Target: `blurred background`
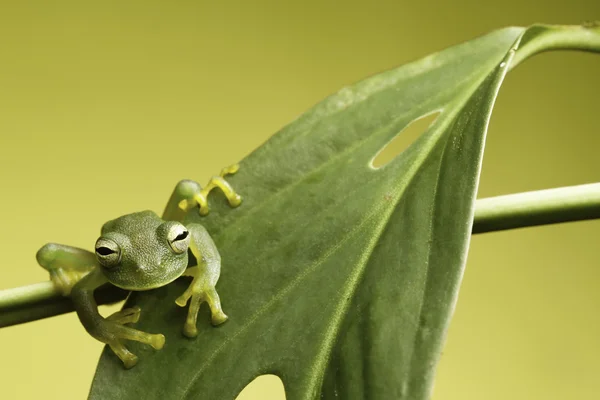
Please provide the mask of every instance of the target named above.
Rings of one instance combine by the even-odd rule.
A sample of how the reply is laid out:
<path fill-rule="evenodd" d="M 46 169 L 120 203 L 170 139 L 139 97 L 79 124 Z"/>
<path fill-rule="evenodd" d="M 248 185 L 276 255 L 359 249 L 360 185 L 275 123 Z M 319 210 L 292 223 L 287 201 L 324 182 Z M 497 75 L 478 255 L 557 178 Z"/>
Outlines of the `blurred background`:
<path fill-rule="evenodd" d="M 204 182 L 224 166 L 240 160 L 278 130 L 321 99 L 345 85 L 504 26 L 536 23 L 577 23 L 600 18 L 600 2 L 591 0 L 534 0 L 427 2 L 381 1 L 127 1 L 2 1 L 0 7 L 0 179 L 2 198 L 0 210 L 0 288 L 24 285 L 48 279 L 33 257 L 40 246 L 51 241 L 92 249 L 102 223 L 123 214 L 149 208 L 160 212 L 177 181 L 186 177 Z M 438 371 L 433 399 L 542 399 L 595 398 L 600 392 L 600 316 L 600 268 L 597 248 L 600 222 L 593 221 L 475 236 L 472 244 L 463 287 Z M 600 86 L 600 56 L 580 53 L 554 53 L 538 55 L 507 75 L 490 126 L 479 197 L 600 181 L 598 98 Z M 87 334 L 75 315 L 71 314 L 0 330 L 0 399 L 85 399 L 102 346 Z M 276 377 L 261 377 L 243 392 L 239 399 L 284 399 L 283 387 Z"/>

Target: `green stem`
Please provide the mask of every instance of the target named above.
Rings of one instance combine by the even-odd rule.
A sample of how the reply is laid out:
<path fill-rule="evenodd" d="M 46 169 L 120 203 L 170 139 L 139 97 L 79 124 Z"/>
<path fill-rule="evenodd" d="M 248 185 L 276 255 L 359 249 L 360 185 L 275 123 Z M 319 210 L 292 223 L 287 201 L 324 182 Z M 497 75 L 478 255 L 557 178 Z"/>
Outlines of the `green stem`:
<path fill-rule="evenodd" d="M 600 183 L 589 184 L 515 194 L 482 199 L 476 201 L 474 222 L 472 230 L 473 234 L 511 229 L 600 218 Z"/>
<path fill-rule="evenodd" d="M 508 195 L 476 200 L 473 234 L 502 230 L 600 218 L 600 183 Z M 70 299 L 62 296 L 52 283 L 48 281 L 17 288 L 0 290 L 0 327 L 8 326 L 67 313 L 74 310 Z M 106 304 L 118 302 L 126 298 L 128 292 L 109 285 L 97 291 L 96 296 L 98 304 Z"/>
<path fill-rule="evenodd" d="M 600 218 L 600 183 L 518 194 L 476 200 L 473 234 L 524 227 Z M 0 327 L 27 322 L 74 311 L 70 299 L 61 295 L 49 281 L 13 289 L 0 290 Z M 554 26 L 538 25 L 528 28 L 515 47 L 516 51 L 510 66 L 511 70 L 531 55 L 550 50 L 577 50 L 600 52 L 600 24 L 593 23 L 582 26 Z M 97 291 L 95 296 L 98 304 L 112 303 L 125 299 L 128 292 L 112 286 L 106 286 Z"/>
<path fill-rule="evenodd" d="M 9 308 L 26 306 L 40 302 L 52 298 L 56 298 L 60 297 L 60 292 L 52 282 L 47 281 L 25 286 L 8 289 L 0 291 L 0 310 L 4 310 Z"/>
<path fill-rule="evenodd" d="M 48 281 L 11 289 L 0 290 L 0 328 L 72 312 L 74 308 L 70 298 L 64 297 L 55 289 L 52 283 Z M 95 296 L 98 304 L 111 304 L 123 300 L 127 297 L 128 292 L 113 286 L 105 286 L 96 291 Z"/>
<path fill-rule="evenodd" d="M 535 25 L 528 28 L 515 48 L 517 50 L 509 68 L 512 69 L 528 58 L 534 55 L 542 52 L 558 50 L 573 50 L 591 52 L 600 52 L 600 22 L 594 22 L 582 25 Z"/>

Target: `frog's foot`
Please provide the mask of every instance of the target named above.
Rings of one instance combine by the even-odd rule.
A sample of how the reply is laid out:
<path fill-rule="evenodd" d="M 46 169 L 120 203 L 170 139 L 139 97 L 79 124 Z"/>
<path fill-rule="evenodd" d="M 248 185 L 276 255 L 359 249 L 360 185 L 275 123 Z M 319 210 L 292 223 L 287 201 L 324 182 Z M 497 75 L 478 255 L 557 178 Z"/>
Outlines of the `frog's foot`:
<path fill-rule="evenodd" d="M 133 307 L 124 309 L 120 311 L 114 313 L 105 319 L 122 325 L 129 323 L 134 323 L 138 322 L 140 315 L 141 309 L 138 305 Z"/>
<path fill-rule="evenodd" d="M 218 188 L 224 193 L 231 207 L 237 207 L 241 204 L 242 200 L 241 196 L 237 193 L 225 179 L 225 175 L 234 175 L 239 169 L 239 164 L 235 164 L 222 169 L 220 176 L 212 177 L 206 186 L 198 193 L 193 197 L 200 207 L 199 211 L 200 215 L 207 215 L 209 212 L 208 203 L 207 199 L 209 194 L 213 189 Z"/>
<path fill-rule="evenodd" d="M 55 243 L 48 243 L 39 249 L 36 255 L 36 259 L 40 265 L 49 272 L 50 280 L 58 291 L 64 296 L 69 296 L 74 285 L 96 267 L 96 258 L 94 253 L 78 248 Z"/>
<path fill-rule="evenodd" d="M 178 207 L 186 212 L 193 207 L 198 206 L 200 215 L 204 216 L 209 213 L 208 200 L 209 193 L 216 188 L 219 188 L 225 195 L 231 207 L 237 207 L 242 203 L 242 198 L 231 186 L 225 179 L 225 176 L 235 174 L 239 169 L 239 164 L 234 164 L 234 165 L 224 168 L 221 172 L 220 176 L 215 176 L 211 178 L 206 187 L 202 188 L 197 192 L 193 194 L 192 199 L 184 199 L 179 202 Z"/>
<path fill-rule="evenodd" d="M 176 299 L 176 304 L 181 307 L 185 306 L 191 298 L 190 305 L 186 321 L 183 330 L 184 335 L 191 338 L 197 336 L 197 315 L 201 304 L 205 301 L 208 303 L 211 311 L 211 321 L 214 326 L 219 325 L 227 321 L 228 317 L 223 311 L 221 305 L 219 295 L 214 287 L 195 288 L 193 284 L 188 287 L 188 288 L 180 297 Z"/>
<path fill-rule="evenodd" d="M 120 341 L 109 342 L 108 345 L 123 363 L 125 368 L 129 369 L 136 365 L 138 361 L 138 357 L 134 354 L 129 351 Z"/>
<path fill-rule="evenodd" d="M 227 175 L 232 175 L 238 172 L 239 168 L 239 164 L 233 164 L 233 165 L 223 168 L 220 174 L 220 176 L 224 178 Z"/>
<path fill-rule="evenodd" d="M 63 296 L 69 296 L 70 293 L 73 287 L 88 271 L 82 271 L 65 269 L 61 268 L 57 268 L 49 271 L 51 281 L 54 285 L 60 291 Z"/>
<path fill-rule="evenodd" d="M 112 338 L 106 342 L 114 352 L 121 360 L 126 368 L 130 368 L 137 364 L 138 359 L 137 356 L 129 351 L 123 343 L 123 340 L 132 340 L 149 345 L 157 350 L 162 349 L 165 343 L 165 337 L 161 334 L 151 334 L 144 332 L 125 326 L 124 324 L 138 322 L 140 315 L 141 308 L 136 306 L 131 308 L 127 308 L 117 312 L 106 318 L 108 324 L 107 327 L 111 334 Z"/>

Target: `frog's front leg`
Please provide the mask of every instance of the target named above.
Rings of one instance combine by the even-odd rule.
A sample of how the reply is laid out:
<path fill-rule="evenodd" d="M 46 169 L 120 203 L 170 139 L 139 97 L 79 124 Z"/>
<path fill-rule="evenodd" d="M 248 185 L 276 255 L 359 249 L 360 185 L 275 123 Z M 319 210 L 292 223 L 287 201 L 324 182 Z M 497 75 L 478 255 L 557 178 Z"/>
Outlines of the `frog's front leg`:
<path fill-rule="evenodd" d="M 240 165 L 236 164 L 222 170 L 220 176 L 213 176 L 204 189 L 197 182 L 190 180 L 183 180 L 178 183 L 168 202 L 162 217 L 163 220 L 183 221 L 186 212 L 198 205 L 200 215 L 207 215 L 209 211 L 208 204 L 208 195 L 213 189 L 218 188 L 224 193 L 231 207 L 236 207 L 240 205 L 242 200 L 241 196 L 237 193 L 225 179 L 226 175 L 236 174 Z"/>
<path fill-rule="evenodd" d="M 132 368 L 138 361 L 137 356 L 130 352 L 123 343 L 124 340 L 132 340 L 147 344 L 158 350 L 164 346 L 165 338 L 163 334 L 150 334 L 123 325 L 135 322 L 139 319 L 140 307 L 135 307 L 121 310 L 105 319 L 99 314 L 97 304 L 94 298 L 94 290 L 108 282 L 100 270 L 96 269 L 84 277 L 72 288 L 71 297 L 80 320 L 90 335 L 102 342 L 107 344 L 121 360 L 126 368 Z"/>
<path fill-rule="evenodd" d="M 45 269 L 49 271 L 50 279 L 65 297 L 69 295 L 73 286 L 94 268 L 97 266 L 95 254 L 86 250 L 75 247 L 53 243 L 48 243 L 41 248 L 36 254 L 36 258 L 39 264 Z"/>
<path fill-rule="evenodd" d="M 217 249 L 212 239 L 204 227 L 198 224 L 189 224 L 187 227 L 191 235 L 191 239 L 189 248 L 197 261 L 198 265 L 187 269 L 184 275 L 192 276 L 193 280 L 185 292 L 176 300 L 176 304 L 183 307 L 190 302 L 187 318 L 183 330 L 184 334 L 189 337 L 195 337 L 197 334 L 197 317 L 200 306 L 203 302 L 207 302 L 210 308 L 212 324 L 217 325 L 224 323 L 228 318 L 222 309 L 219 296 L 215 287 L 220 274 L 221 260 Z"/>

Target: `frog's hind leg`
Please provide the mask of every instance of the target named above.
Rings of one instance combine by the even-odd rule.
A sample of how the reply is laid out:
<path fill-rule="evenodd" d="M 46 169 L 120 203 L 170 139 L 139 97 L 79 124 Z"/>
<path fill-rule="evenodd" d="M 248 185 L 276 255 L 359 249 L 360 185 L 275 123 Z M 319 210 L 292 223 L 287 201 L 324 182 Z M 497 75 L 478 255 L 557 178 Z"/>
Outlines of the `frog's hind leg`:
<path fill-rule="evenodd" d="M 86 250 L 75 247 L 53 243 L 48 243 L 41 248 L 36 254 L 36 258 L 40 266 L 49 271 L 50 279 L 65 297 L 69 295 L 73 286 L 94 268 L 97 264 L 95 254 Z"/>
<path fill-rule="evenodd" d="M 106 278 L 100 269 L 95 269 L 80 280 L 72 289 L 71 296 L 74 307 L 81 322 L 90 335 L 101 342 L 107 344 L 121 360 L 126 368 L 132 368 L 139 359 L 125 347 L 124 341 L 130 340 L 149 345 L 158 351 L 165 345 L 165 337 L 161 334 L 150 334 L 125 325 L 131 323 L 137 322 L 140 315 L 140 307 L 136 306 L 118 311 L 106 318 L 102 317 L 98 311 L 98 306 L 94 294 L 97 289 L 108 282 Z"/>
<path fill-rule="evenodd" d="M 216 326 L 222 324 L 228 320 L 228 316 L 224 312 L 221 305 L 220 298 L 217 292 L 215 287 L 210 287 L 206 292 L 205 297 L 211 311 L 211 319 L 212 325 Z"/>
<path fill-rule="evenodd" d="M 225 322 L 228 318 L 222 308 L 219 296 L 215 287 L 219 278 L 221 265 L 221 259 L 215 244 L 206 230 L 201 224 L 187 224 L 192 237 L 189 248 L 198 265 L 187 269 L 183 274 L 194 278 L 186 290 L 180 297 L 176 299 L 176 304 L 183 307 L 189 302 L 188 316 L 184 325 L 183 333 L 189 337 L 194 337 L 198 334 L 196 325 L 198 312 L 202 303 L 207 302 L 210 308 L 212 324 L 216 326 Z"/>
<path fill-rule="evenodd" d="M 236 207 L 240 205 L 242 200 L 240 195 L 236 193 L 229 183 L 223 178 L 227 175 L 234 174 L 239 170 L 239 165 L 236 164 L 231 166 L 224 168 L 219 176 L 212 177 L 206 186 L 197 194 L 195 198 L 200 207 L 199 211 L 201 215 L 205 215 L 209 212 L 207 199 L 209 194 L 213 189 L 218 188 L 224 193 L 231 207 Z"/>
<path fill-rule="evenodd" d="M 198 205 L 200 215 L 206 215 L 209 213 L 208 198 L 209 193 L 218 187 L 224 193 L 231 207 L 236 207 L 240 205 L 242 201 L 241 197 L 226 180 L 224 176 L 235 174 L 239 169 L 239 164 L 234 165 L 224 168 L 219 176 L 215 176 L 211 178 L 207 185 L 203 188 L 197 182 L 190 180 L 183 180 L 178 183 L 166 206 L 162 219 L 167 220 L 183 221 L 186 212 Z"/>
<path fill-rule="evenodd" d="M 189 302 L 188 314 L 184 325 L 183 332 L 186 336 L 191 337 L 197 336 L 197 318 L 200 307 L 203 302 L 207 302 L 211 312 L 211 321 L 214 326 L 220 325 L 228 320 L 228 316 L 224 312 L 222 308 L 219 296 L 214 285 L 210 285 L 205 281 L 201 283 L 202 270 L 197 267 L 193 267 L 186 270 L 186 275 L 195 277 L 193 281 L 185 292 L 180 297 L 176 299 L 176 304 L 183 307 Z"/>
<path fill-rule="evenodd" d="M 165 343 L 165 337 L 161 334 L 151 334 L 127 327 L 122 325 L 130 323 L 134 323 L 139 320 L 141 309 L 137 306 L 130 308 L 126 308 L 111 315 L 105 319 L 118 325 L 112 325 L 112 329 L 114 334 L 118 337 L 106 342 L 114 352 L 121 360 L 126 368 L 130 368 L 137 364 L 138 360 L 137 356 L 129 351 L 122 342 L 124 340 L 132 340 L 149 345 L 158 350 L 162 349 Z"/>

